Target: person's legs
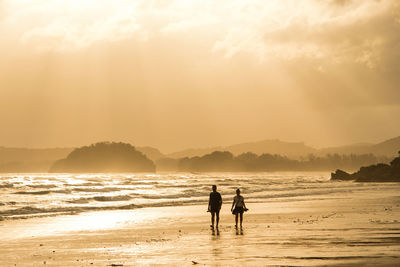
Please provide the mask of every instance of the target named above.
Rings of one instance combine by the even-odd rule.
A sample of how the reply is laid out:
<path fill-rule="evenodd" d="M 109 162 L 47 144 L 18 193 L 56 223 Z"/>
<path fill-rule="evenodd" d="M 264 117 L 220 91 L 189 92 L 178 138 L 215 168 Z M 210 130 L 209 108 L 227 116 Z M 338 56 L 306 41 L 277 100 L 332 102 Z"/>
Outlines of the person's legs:
<path fill-rule="evenodd" d="M 211 226 L 214 227 L 214 224 L 215 212 L 212 211 L 211 214 Z"/>
<path fill-rule="evenodd" d="M 217 211 L 216 214 L 216 226 L 218 229 L 219 221 L 219 211 Z"/>
<path fill-rule="evenodd" d="M 238 222 L 238 213 L 235 213 L 235 225 L 237 228 Z"/>
<path fill-rule="evenodd" d="M 240 227 L 242 227 L 243 217 L 243 212 L 241 212 L 240 215 Z"/>

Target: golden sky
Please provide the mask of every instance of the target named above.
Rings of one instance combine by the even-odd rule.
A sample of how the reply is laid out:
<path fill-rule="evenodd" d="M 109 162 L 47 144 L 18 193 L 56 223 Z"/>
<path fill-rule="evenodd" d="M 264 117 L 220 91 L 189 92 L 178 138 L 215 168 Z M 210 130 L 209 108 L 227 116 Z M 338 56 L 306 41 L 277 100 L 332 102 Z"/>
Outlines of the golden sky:
<path fill-rule="evenodd" d="M 151 145 L 167 152 L 189 147 L 201 147 L 277 138 L 288 141 L 305 141 L 308 145 L 323 146 L 361 142 L 377 142 L 400 134 L 400 2 L 396 0 L 228 0 L 155 0 L 131 1 L 117 0 L 0 0 L 0 146 L 37 147 L 76 146 L 104 140 L 127 141 L 135 145 Z"/>

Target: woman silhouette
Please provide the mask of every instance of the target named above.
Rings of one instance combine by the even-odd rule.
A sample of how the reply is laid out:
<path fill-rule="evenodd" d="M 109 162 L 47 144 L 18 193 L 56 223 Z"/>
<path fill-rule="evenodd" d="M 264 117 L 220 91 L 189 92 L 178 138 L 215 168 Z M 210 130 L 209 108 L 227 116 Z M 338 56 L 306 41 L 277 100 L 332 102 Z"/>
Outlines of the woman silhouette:
<path fill-rule="evenodd" d="M 240 195 L 240 189 L 237 189 L 236 192 L 236 196 L 234 197 L 231 210 L 233 212 L 231 213 L 235 215 L 235 226 L 237 229 L 238 223 L 238 216 L 240 213 L 240 227 L 242 227 L 243 217 L 243 213 L 248 210 L 246 207 L 244 200 L 244 197 Z"/>

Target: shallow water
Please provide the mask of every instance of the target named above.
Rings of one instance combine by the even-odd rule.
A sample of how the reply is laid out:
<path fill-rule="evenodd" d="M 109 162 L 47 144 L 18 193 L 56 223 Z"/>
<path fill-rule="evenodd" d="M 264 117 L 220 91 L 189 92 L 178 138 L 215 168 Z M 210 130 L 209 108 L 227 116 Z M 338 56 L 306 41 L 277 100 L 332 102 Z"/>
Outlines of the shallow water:
<path fill-rule="evenodd" d="M 0 174 L 0 215 L 2 219 L 11 219 L 50 215 L 67 214 L 84 211 L 132 209 L 147 207 L 180 206 L 207 202 L 210 189 L 212 184 L 217 184 L 225 202 L 231 200 L 236 188 L 241 188 L 247 202 L 288 201 L 323 197 L 328 198 L 337 194 L 374 191 L 400 188 L 399 184 L 359 184 L 352 182 L 331 182 L 329 173 L 220 173 L 199 174 L 181 173 L 151 174 Z"/>

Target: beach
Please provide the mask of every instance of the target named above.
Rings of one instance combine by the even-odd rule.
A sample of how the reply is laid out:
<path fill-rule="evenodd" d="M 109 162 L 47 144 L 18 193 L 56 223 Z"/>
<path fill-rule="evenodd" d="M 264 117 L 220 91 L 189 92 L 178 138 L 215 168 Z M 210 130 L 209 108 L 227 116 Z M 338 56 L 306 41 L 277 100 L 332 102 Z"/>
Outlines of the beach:
<path fill-rule="evenodd" d="M 137 209 L 91 211 L 68 215 L 38 217 L 12 220 L 7 219 L 0 222 L 0 266 L 160 266 L 322 266 L 361 266 L 400 266 L 400 206 L 399 185 L 392 184 L 380 189 L 378 184 L 375 190 L 348 192 L 320 195 L 309 198 L 249 199 L 247 203 L 249 210 L 244 216 L 243 229 L 234 229 L 234 217 L 230 213 L 230 201 L 225 200 L 222 209 L 219 231 L 211 231 L 210 226 L 210 215 L 206 212 L 207 204 L 203 203 L 176 206 L 148 207 Z"/>
<path fill-rule="evenodd" d="M 377 266 L 400 267 L 400 0 L 242 0 L 238 1 L 160 0 L 0 0 L 0 267 L 151 266 L 181 267 L 192 266 L 269 266 Z"/>

